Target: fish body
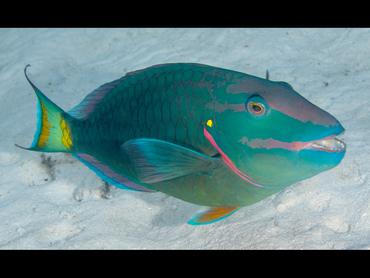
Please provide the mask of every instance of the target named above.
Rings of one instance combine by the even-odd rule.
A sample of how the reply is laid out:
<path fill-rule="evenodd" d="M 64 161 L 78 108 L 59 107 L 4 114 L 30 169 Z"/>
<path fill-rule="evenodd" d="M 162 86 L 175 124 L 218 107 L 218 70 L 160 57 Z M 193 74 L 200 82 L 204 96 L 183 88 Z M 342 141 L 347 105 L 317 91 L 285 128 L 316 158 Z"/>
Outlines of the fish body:
<path fill-rule="evenodd" d="M 136 71 L 100 87 L 87 96 L 79 105 L 69 111 L 65 112 L 48 99 L 27 77 L 38 98 L 38 122 L 34 140 L 29 150 L 47 152 L 69 152 L 109 183 L 123 189 L 153 192 L 159 191 L 185 201 L 199 205 L 213 207 L 209 211 L 197 215 L 188 223 L 196 225 L 215 222 L 231 214 L 241 207 L 253 204 L 281 190 L 294 183 L 335 167 L 345 155 L 345 144 L 336 137 L 344 132 L 344 128 L 334 117 L 303 98 L 288 83 L 271 81 L 235 71 L 199 64 L 178 63 L 159 65 Z"/>

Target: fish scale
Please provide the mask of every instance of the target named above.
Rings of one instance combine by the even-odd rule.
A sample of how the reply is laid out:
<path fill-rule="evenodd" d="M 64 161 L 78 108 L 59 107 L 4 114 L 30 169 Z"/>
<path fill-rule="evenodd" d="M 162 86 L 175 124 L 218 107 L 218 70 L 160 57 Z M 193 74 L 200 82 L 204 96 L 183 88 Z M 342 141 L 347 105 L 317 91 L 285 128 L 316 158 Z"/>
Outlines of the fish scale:
<path fill-rule="evenodd" d="M 190 85 L 196 83 L 189 80 L 183 80 L 184 70 L 177 66 L 171 70 L 137 79 L 136 83 L 131 82 L 130 87 L 126 87 L 123 80 L 102 100 L 97 109 L 98 113 L 94 113 L 88 118 L 83 120 L 74 135 L 77 140 L 82 140 L 79 145 L 83 147 L 80 151 L 102 159 L 106 150 L 117 149 L 123 142 L 137 138 L 152 138 L 164 140 L 183 146 L 189 147 L 195 150 L 202 150 L 206 153 L 215 154 L 212 146 L 207 142 L 202 143 L 199 139 L 202 134 L 203 125 L 205 120 L 203 116 L 205 103 L 210 100 L 210 94 L 200 93 L 205 85 L 198 82 L 207 74 L 196 71 L 187 70 L 185 75 L 189 78 L 195 76 L 199 85 Z M 91 140 L 82 135 L 87 134 L 96 140 Z M 194 98 L 198 93 L 202 98 Z M 111 159 L 118 162 L 118 157 Z M 91 144 L 96 145 L 91 148 Z"/>
<path fill-rule="evenodd" d="M 202 99 L 195 100 L 195 91 L 201 88 L 195 89 L 190 86 L 190 80 L 183 81 L 184 86 L 178 85 L 182 80 L 184 70 L 177 70 L 150 76 L 140 80 L 131 87 L 122 89 L 120 93 L 123 97 L 118 98 L 116 93 L 109 96 L 114 100 L 109 101 L 104 99 L 99 109 L 105 116 L 105 121 L 99 121 L 94 118 L 86 120 L 91 126 L 98 122 L 99 126 L 106 126 L 116 120 L 115 126 L 119 127 L 120 133 L 117 140 L 122 142 L 136 138 L 153 138 L 167 140 L 176 144 L 191 146 L 193 143 L 188 131 L 201 131 L 201 126 L 204 107 Z M 187 70 L 185 75 L 189 78 L 194 75 L 193 71 Z M 120 109 L 113 109 L 117 101 L 117 107 L 121 105 Z M 105 133 L 104 128 L 97 133 Z M 84 133 L 83 127 L 80 133 Z M 86 124 L 87 129 L 91 128 Z M 162 81 L 166 79 L 166 84 Z M 156 81 L 160 78 L 161 82 Z M 168 76 L 172 77 L 172 81 Z"/>
<path fill-rule="evenodd" d="M 344 129 L 334 117 L 303 98 L 287 83 L 275 82 L 238 72 L 199 64 L 182 64 L 159 65 L 129 73 L 124 77 L 103 85 L 87 96 L 79 105 L 67 112 L 63 111 L 34 86 L 25 73 L 38 98 L 38 121 L 34 140 L 29 150 L 51 152 L 68 152 L 87 166 L 108 183 L 123 189 L 151 192 L 159 191 L 188 202 L 213 208 L 196 216 L 187 223 L 195 225 L 211 223 L 229 216 L 241 207 L 253 204 L 297 182 L 311 177 L 338 165 L 344 156 L 347 146 L 336 137 L 344 133 Z"/>

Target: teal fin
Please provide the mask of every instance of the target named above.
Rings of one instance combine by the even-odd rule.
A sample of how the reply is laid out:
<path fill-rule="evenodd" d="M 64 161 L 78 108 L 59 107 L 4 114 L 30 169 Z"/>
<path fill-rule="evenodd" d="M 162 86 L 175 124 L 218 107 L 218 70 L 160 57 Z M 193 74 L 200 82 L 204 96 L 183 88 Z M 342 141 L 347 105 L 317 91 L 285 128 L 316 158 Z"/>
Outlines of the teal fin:
<path fill-rule="evenodd" d="M 137 139 L 135 140 L 127 141 L 121 146 L 122 150 L 126 152 L 137 174 L 139 181 L 145 183 L 152 183 L 164 181 L 192 174 L 210 174 L 212 170 L 221 166 L 222 164 L 222 160 L 218 158 L 209 157 L 190 149 L 161 140 L 151 139 Z"/>
<path fill-rule="evenodd" d="M 138 191 L 157 192 L 153 190 L 151 190 L 141 185 L 140 185 L 124 176 L 116 172 L 108 166 L 103 163 L 95 158 L 93 156 L 81 153 L 74 153 L 73 156 L 87 166 L 91 170 L 95 172 L 99 177 L 110 184 L 122 189 Z"/>
<path fill-rule="evenodd" d="M 202 213 L 199 213 L 193 218 L 188 222 L 188 224 L 195 225 L 201 225 L 210 224 L 221 220 L 229 216 L 238 210 L 240 207 L 236 206 L 238 207 L 214 207 L 207 211 Z"/>

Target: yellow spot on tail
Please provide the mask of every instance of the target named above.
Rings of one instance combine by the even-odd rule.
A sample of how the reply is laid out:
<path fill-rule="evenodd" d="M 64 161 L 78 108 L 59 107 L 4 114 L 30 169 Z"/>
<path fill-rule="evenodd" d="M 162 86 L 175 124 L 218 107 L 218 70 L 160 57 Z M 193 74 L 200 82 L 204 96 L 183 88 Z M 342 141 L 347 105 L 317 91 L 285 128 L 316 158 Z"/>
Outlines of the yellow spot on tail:
<path fill-rule="evenodd" d="M 65 121 L 63 117 L 62 118 L 62 122 L 61 120 L 60 126 L 62 130 L 63 135 L 62 140 L 63 145 L 69 150 L 70 150 L 73 145 L 71 135 L 71 131 L 69 126 Z"/>
<path fill-rule="evenodd" d="M 42 115 L 42 128 L 39 140 L 37 144 L 38 147 L 42 147 L 46 146 L 46 143 L 50 134 L 50 131 L 49 131 L 52 126 L 48 121 L 47 109 L 41 102 L 41 107 L 43 112 Z"/>
<path fill-rule="evenodd" d="M 213 125 L 213 121 L 210 119 L 209 119 L 206 124 L 210 127 L 214 126 Z"/>

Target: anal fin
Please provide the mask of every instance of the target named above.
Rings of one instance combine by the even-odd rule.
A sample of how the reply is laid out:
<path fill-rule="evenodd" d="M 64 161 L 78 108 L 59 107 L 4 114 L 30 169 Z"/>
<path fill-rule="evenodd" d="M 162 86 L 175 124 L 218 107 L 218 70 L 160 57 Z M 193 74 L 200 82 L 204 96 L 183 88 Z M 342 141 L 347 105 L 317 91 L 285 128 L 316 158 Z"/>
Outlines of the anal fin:
<path fill-rule="evenodd" d="M 89 167 L 89 169 L 93 171 L 101 178 L 105 181 L 119 188 L 129 190 L 141 191 L 152 192 L 156 192 L 143 186 L 142 186 L 122 175 L 116 172 L 108 166 L 104 164 L 100 161 L 93 157 L 93 156 L 81 153 L 76 153 L 72 155 L 84 164 Z"/>
<path fill-rule="evenodd" d="M 201 213 L 199 213 L 193 218 L 188 222 L 188 224 L 195 225 L 201 225 L 210 224 L 216 222 L 225 218 L 229 216 L 239 209 L 241 207 L 237 206 L 235 207 L 213 207 L 209 210 L 205 212 Z"/>

